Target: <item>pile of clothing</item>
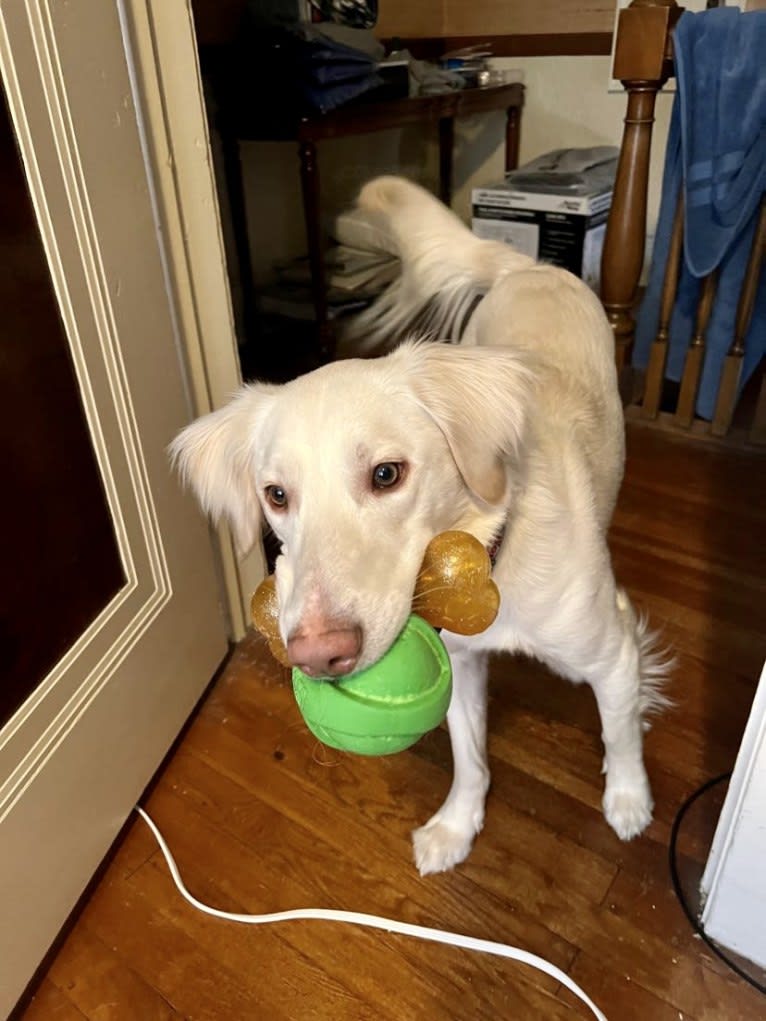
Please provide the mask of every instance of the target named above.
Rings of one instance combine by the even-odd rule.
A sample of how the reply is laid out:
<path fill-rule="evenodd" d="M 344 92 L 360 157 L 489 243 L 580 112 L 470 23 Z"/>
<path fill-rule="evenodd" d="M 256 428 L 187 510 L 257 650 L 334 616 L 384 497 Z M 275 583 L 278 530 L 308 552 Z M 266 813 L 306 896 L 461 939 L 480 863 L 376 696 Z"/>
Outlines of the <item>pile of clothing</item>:
<path fill-rule="evenodd" d="M 737 307 L 761 204 L 766 190 L 766 75 L 763 68 L 766 51 L 766 11 L 743 12 L 725 6 L 698 14 L 685 13 L 675 28 L 674 47 L 677 89 L 667 146 L 661 205 L 648 288 L 637 321 L 634 364 L 645 369 L 658 323 L 660 298 L 677 200 L 682 193 L 685 205 L 684 258 L 670 330 L 667 377 L 676 382 L 681 379 L 704 277 L 717 270 L 717 289 L 713 313 L 705 339 L 706 352 L 696 411 L 701 418 L 712 420 L 724 361 L 733 340 Z M 740 390 L 757 367 L 766 350 L 766 287 L 762 276 L 745 345 Z"/>
<path fill-rule="evenodd" d="M 265 99 L 282 112 L 294 116 L 310 112 L 326 113 L 383 84 L 377 65 L 384 55 L 383 46 L 376 41 L 369 27 L 357 27 L 363 20 L 359 11 L 352 7 L 349 13 L 350 23 L 341 24 L 336 21 L 324 21 L 313 24 L 296 20 L 297 5 L 276 2 L 269 4 L 250 0 L 237 51 L 241 84 L 256 101 L 263 103 Z"/>

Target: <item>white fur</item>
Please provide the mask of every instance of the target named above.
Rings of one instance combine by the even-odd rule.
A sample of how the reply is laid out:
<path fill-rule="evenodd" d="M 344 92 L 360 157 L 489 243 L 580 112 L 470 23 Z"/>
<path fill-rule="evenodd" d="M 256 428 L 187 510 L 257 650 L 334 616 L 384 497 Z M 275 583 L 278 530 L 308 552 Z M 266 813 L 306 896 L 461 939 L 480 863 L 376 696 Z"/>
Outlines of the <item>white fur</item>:
<path fill-rule="evenodd" d="M 465 529 L 486 543 L 507 518 L 506 534 L 494 575 L 503 595 L 500 616 L 488 631 L 473 638 L 445 635 L 454 665 L 454 693 L 448 716 L 455 776 L 444 806 L 414 836 L 415 860 L 422 874 L 448 869 L 464 859 L 483 823 L 489 776 L 486 754 L 486 661 L 489 650 L 521 650 L 536 656 L 571 680 L 592 685 L 601 715 L 605 755 L 604 815 L 621 839 L 637 836 L 651 820 L 652 798 L 642 758 L 642 717 L 665 704 L 660 688 L 668 667 L 652 650 L 652 636 L 615 583 L 605 538 L 623 472 L 624 428 L 614 372 L 612 333 L 597 300 L 578 279 L 562 270 L 536 263 L 503 245 L 478 240 L 434 198 L 403 179 L 385 177 L 366 184 L 358 200 L 357 215 L 370 214 L 402 261 L 402 277 L 356 325 L 361 335 L 394 343 L 427 306 L 436 322 L 456 321 L 469 297 L 484 293 L 461 345 L 403 343 L 383 359 L 339 361 L 281 387 L 250 386 L 227 407 L 189 426 L 174 442 L 173 453 L 209 513 L 229 519 L 243 549 L 255 539 L 261 507 L 283 545 L 276 572 L 283 637 L 309 627 L 358 625 L 363 636 L 359 668 L 376 661 L 395 639 L 410 610 L 415 579 L 425 546 L 434 535 L 449 528 Z M 390 491 L 374 491 L 370 483 L 373 466 L 386 461 L 407 462 L 405 481 Z M 288 509 L 275 512 L 263 498 L 268 485 L 280 485 L 288 493 Z"/>

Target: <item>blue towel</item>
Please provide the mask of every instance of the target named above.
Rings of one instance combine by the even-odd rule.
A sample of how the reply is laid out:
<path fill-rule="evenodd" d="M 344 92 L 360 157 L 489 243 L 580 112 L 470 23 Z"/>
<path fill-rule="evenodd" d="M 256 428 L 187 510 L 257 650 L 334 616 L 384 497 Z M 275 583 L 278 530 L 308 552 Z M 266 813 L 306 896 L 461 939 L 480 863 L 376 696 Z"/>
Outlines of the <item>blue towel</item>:
<path fill-rule="evenodd" d="M 633 363 L 645 368 L 658 323 L 659 303 L 677 197 L 682 186 L 685 199 L 684 260 L 671 324 L 667 371 L 668 378 L 680 381 L 693 326 L 703 276 L 717 268 L 719 276 L 716 301 L 706 336 L 706 353 L 696 410 L 702 418 L 713 418 L 722 365 L 732 341 L 737 304 L 754 234 L 761 197 L 766 189 L 766 12 L 743 13 L 734 8 L 718 8 L 698 14 L 685 13 L 677 25 L 674 38 L 677 90 L 669 131 L 660 211 L 648 287 L 638 315 Z M 766 350 L 766 289 L 761 285 L 746 340 L 740 388 L 744 385 Z"/>

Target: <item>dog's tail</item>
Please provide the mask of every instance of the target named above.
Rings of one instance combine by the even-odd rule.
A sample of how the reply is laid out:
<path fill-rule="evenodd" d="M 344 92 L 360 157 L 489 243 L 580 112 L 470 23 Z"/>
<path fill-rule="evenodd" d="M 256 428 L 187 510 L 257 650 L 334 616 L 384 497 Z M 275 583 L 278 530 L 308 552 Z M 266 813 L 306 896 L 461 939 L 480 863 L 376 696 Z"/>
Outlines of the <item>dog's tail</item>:
<path fill-rule="evenodd" d="M 649 728 L 652 717 L 672 707 L 674 703 L 665 691 L 671 673 L 675 665 L 675 658 L 671 650 L 662 644 L 659 632 L 650 626 L 647 614 L 643 612 L 637 615 L 625 591 L 620 587 L 617 592 L 617 604 L 627 626 L 633 630 L 638 651 L 640 688 L 639 693 L 639 709 L 645 730 Z"/>
<path fill-rule="evenodd" d="M 403 178 L 384 175 L 368 182 L 361 190 L 351 217 L 364 225 L 371 245 L 398 257 L 401 263 L 401 274 L 370 306 L 351 321 L 345 336 L 354 339 L 357 350 L 366 351 L 395 346 L 409 333 L 444 340 L 459 340 L 464 323 L 478 300 L 503 274 L 535 264 L 533 260 L 503 243 L 479 239 L 448 209 L 425 189 Z"/>

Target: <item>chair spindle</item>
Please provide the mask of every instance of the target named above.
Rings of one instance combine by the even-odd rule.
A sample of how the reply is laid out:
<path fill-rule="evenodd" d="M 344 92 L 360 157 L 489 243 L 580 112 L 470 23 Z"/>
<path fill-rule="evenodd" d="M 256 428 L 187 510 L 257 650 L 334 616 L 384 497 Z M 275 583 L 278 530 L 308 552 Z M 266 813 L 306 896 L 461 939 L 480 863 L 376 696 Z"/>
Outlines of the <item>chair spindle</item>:
<path fill-rule="evenodd" d="M 716 436 L 724 436 L 730 428 L 734 413 L 743 361 L 745 337 L 750 325 L 763 262 L 764 250 L 766 246 L 766 199 L 762 199 L 760 211 L 738 304 L 733 342 L 724 362 L 711 429 L 712 434 Z"/>
<path fill-rule="evenodd" d="M 684 203 L 683 192 L 679 192 L 664 277 L 657 334 L 651 347 L 645 385 L 645 392 L 642 405 L 642 418 L 655 419 L 659 413 L 668 349 L 670 323 L 673 311 L 679 279 L 683 246 Z"/>
<path fill-rule="evenodd" d="M 766 445 L 766 375 L 762 380 L 757 404 L 748 438 L 751 443 L 758 445 Z"/>
<path fill-rule="evenodd" d="M 704 278 L 701 293 L 696 312 L 694 334 L 687 352 L 675 416 L 675 423 L 683 428 L 689 428 L 694 418 L 695 406 L 705 355 L 705 335 L 712 312 L 717 282 L 717 272 L 713 271 Z"/>

